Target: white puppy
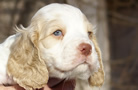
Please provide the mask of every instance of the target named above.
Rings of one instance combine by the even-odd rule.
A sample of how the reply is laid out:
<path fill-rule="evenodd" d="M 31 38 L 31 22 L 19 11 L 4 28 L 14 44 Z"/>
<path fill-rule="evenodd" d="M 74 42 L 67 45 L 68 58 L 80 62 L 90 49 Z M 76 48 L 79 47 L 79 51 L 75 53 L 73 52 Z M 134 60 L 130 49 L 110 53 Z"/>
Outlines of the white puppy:
<path fill-rule="evenodd" d="M 0 45 L 0 84 L 13 84 L 17 83 L 21 86 L 28 90 L 32 89 L 41 88 L 45 85 L 50 77 L 54 77 L 64 79 L 62 78 L 69 79 L 76 79 L 76 85 L 75 90 L 92 90 L 92 86 L 101 86 L 104 81 L 104 73 L 101 58 L 100 50 L 97 44 L 96 40 L 92 26 L 87 19 L 83 13 L 78 9 L 72 6 L 64 4 L 50 4 L 40 9 L 34 16 L 31 21 L 31 24 L 26 28 L 22 27 L 17 29 L 17 34 L 11 36 L 6 39 L 7 40 Z"/>

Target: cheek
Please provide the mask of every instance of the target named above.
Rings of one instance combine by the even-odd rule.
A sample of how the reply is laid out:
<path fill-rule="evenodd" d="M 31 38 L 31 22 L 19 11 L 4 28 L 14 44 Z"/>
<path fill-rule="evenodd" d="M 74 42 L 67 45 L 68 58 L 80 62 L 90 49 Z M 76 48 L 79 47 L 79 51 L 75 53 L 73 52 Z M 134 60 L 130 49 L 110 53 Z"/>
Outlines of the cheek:
<path fill-rule="evenodd" d="M 58 39 L 52 37 L 48 37 L 43 40 L 41 42 L 44 48 L 49 49 L 55 46 L 59 41 Z"/>

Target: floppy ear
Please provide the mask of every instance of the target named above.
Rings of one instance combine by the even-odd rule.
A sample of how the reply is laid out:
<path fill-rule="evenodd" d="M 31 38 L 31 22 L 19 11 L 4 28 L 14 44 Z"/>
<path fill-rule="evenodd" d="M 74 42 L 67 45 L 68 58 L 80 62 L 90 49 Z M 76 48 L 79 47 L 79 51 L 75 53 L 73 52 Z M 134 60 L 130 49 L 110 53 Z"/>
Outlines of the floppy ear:
<path fill-rule="evenodd" d="M 7 69 L 8 75 L 12 76 L 15 82 L 17 82 L 20 86 L 26 88 L 24 89 L 30 90 L 38 88 L 42 88 L 43 86 L 47 84 L 48 78 L 48 71 L 45 62 L 40 58 L 39 54 L 39 50 L 38 45 L 37 46 L 39 34 L 36 32 L 31 32 L 31 34 L 27 33 L 29 32 L 25 30 L 23 30 L 18 33 L 18 34 L 15 41 L 11 47 L 11 54 L 10 54 L 7 66 Z"/>
<path fill-rule="evenodd" d="M 98 55 L 98 57 L 99 61 L 98 59 L 100 66 L 97 72 L 96 72 L 89 78 L 89 82 L 91 86 L 95 86 L 99 87 L 103 85 L 104 81 L 104 74 L 103 65 L 101 57 L 101 53 L 97 43 L 95 35 L 94 37 L 93 35 L 92 40 L 95 46 L 95 49 Z"/>

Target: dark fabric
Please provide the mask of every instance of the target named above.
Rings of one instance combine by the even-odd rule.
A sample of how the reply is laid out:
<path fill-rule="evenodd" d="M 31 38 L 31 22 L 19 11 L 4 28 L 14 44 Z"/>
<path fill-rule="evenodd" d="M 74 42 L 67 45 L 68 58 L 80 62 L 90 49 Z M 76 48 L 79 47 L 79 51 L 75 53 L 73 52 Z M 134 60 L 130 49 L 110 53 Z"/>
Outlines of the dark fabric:
<path fill-rule="evenodd" d="M 61 80 L 54 78 L 53 78 L 49 80 L 48 85 L 52 90 L 74 90 L 75 86 L 75 81 L 73 80 Z"/>

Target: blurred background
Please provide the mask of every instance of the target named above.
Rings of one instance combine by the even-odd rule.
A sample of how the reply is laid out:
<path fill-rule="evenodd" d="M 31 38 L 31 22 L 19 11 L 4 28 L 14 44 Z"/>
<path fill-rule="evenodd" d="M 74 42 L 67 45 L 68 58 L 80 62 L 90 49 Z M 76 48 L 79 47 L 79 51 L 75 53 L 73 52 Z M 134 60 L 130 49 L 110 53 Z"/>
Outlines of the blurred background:
<path fill-rule="evenodd" d="M 31 18 L 35 13 L 37 10 L 46 5 L 52 3 L 64 3 L 72 5 L 81 9 L 81 10 L 87 17 L 91 23 L 95 26 L 96 26 L 97 32 L 97 36 L 100 47 L 102 51 L 102 55 L 104 64 L 105 74 L 105 81 L 104 86 L 99 90 L 138 90 L 138 0 L 0 0 L 0 42 L 2 42 L 10 35 L 14 34 L 15 32 L 13 28 L 16 24 L 17 26 L 21 24 L 26 27 L 29 25 Z"/>

